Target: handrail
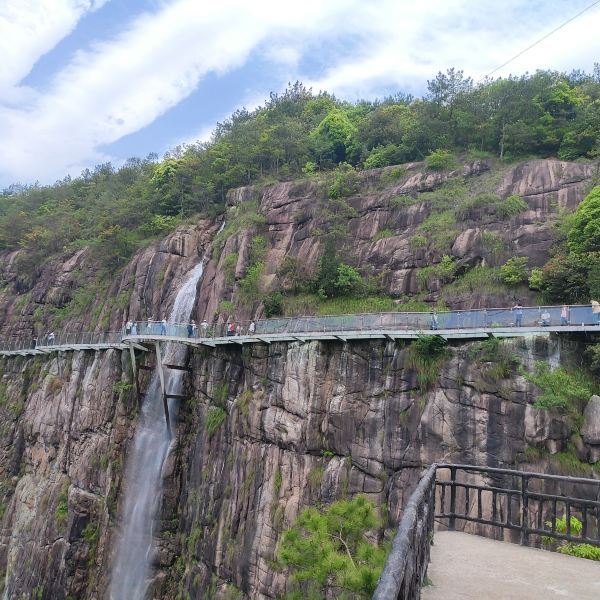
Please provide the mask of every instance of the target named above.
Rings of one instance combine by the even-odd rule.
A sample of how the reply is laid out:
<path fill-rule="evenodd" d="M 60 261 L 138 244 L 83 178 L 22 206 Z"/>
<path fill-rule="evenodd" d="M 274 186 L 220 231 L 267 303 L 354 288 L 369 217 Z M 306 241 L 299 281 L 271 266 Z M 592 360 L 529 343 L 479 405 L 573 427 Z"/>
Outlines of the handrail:
<path fill-rule="evenodd" d="M 62 345 L 93 345 L 120 344 L 124 337 L 147 336 L 153 337 L 161 335 L 179 338 L 214 338 L 240 336 L 254 337 L 282 334 L 300 337 L 304 334 L 341 334 L 345 332 L 414 331 L 421 333 L 427 330 L 434 332 L 438 330 L 468 332 L 474 330 L 488 330 L 524 327 L 538 329 L 563 326 L 578 327 L 600 326 L 600 313 L 594 313 L 590 304 L 570 306 L 567 319 L 561 316 L 562 306 L 542 306 L 534 307 L 481 309 L 454 311 L 364 313 L 348 315 L 281 317 L 251 321 L 237 321 L 231 320 L 214 324 L 166 323 L 151 320 L 131 322 L 119 332 L 95 332 L 47 334 L 39 338 L 0 340 L 0 351 L 21 351 L 40 347 L 45 348 Z"/>
<path fill-rule="evenodd" d="M 395 538 L 373 598 L 377 600 L 393 600 L 419 598 L 421 585 L 426 575 L 429 557 L 429 547 L 433 540 L 433 523 L 428 521 L 432 514 L 451 531 L 456 529 L 456 520 L 483 525 L 482 535 L 490 535 L 490 528 L 519 532 L 521 544 L 528 545 L 530 536 L 541 536 L 545 540 L 553 539 L 564 542 L 600 545 L 600 480 L 588 478 L 555 475 L 510 469 L 451 463 L 434 463 L 425 472 L 404 508 Z M 568 495 L 564 488 L 555 489 L 553 493 L 538 492 L 529 487 L 532 478 L 570 486 L 592 485 L 596 499 L 581 497 L 581 487 L 568 488 L 580 496 Z M 476 473 L 488 476 L 506 476 L 520 480 L 520 486 L 512 484 L 503 488 L 501 483 L 490 486 L 477 480 L 473 482 L 464 481 L 457 477 L 459 473 Z M 580 518 L 581 530 L 572 531 L 572 517 Z M 558 532 L 557 521 L 565 517 L 565 532 Z M 449 470 L 449 479 L 437 477 L 441 470 Z"/>
<path fill-rule="evenodd" d="M 433 531 L 435 495 L 436 464 L 432 464 L 425 473 L 404 508 L 398 529 L 372 600 L 390 600 L 418 598 L 420 589 L 426 575 L 429 558 L 429 550 Z"/>

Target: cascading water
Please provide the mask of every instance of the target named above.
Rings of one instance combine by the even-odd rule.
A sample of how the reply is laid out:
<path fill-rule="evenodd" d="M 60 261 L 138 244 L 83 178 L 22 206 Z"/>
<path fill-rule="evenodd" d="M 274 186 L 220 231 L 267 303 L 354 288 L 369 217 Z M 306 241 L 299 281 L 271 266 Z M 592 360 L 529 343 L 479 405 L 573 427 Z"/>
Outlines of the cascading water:
<path fill-rule="evenodd" d="M 144 600 L 147 591 L 154 548 L 153 541 L 154 519 L 162 493 L 162 469 L 171 442 L 166 425 L 158 375 L 155 371 L 148 388 L 126 471 L 126 494 L 123 515 L 124 526 L 115 558 L 110 590 L 110 600 Z M 178 323 L 187 322 L 190 318 L 196 297 L 197 284 L 203 273 L 203 262 L 191 271 L 190 275 L 178 292 L 168 322 Z M 173 364 L 184 359 L 186 350 L 184 345 L 168 343 L 164 352 L 164 361 Z M 165 383 L 169 393 L 181 393 L 182 372 L 178 370 L 164 374 L 168 378 Z M 173 423 L 175 403 L 171 402 L 169 408 Z"/>

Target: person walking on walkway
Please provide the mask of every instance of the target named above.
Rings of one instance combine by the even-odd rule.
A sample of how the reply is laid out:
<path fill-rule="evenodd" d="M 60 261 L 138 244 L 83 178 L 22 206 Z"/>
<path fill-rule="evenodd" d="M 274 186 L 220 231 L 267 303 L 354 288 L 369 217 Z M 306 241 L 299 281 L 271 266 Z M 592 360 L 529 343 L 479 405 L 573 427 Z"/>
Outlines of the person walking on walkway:
<path fill-rule="evenodd" d="M 594 319 L 594 324 L 596 325 L 600 325 L 600 303 L 596 300 L 592 299 L 591 302 L 592 311 Z"/>
<path fill-rule="evenodd" d="M 566 304 L 562 306 L 560 317 L 562 326 L 566 326 L 569 325 L 570 315 L 570 307 Z"/>
<path fill-rule="evenodd" d="M 228 337 L 235 336 L 236 328 L 235 323 L 236 322 L 232 321 L 228 323 L 226 336 Z"/>
<path fill-rule="evenodd" d="M 54 345 L 55 343 L 55 333 L 53 332 L 49 332 L 47 337 L 47 341 L 48 345 Z"/>
<path fill-rule="evenodd" d="M 164 318 L 161 320 L 160 327 L 160 334 L 162 335 L 166 335 L 167 331 L 167 323 L 165 319 Z"/>
<path fill-rule="evenodd" d="M 153 324 L 154 322 L 152 317 L 148 317 L 147 322 L 147 332 L 150 336 L 153 332 Z"/>
<path fill-rule="evenodd" d="M 515 325 L 516 327 L 520 327 L 522 326 L 523 314 L 523 308 L 522 306 L 518 301 L 517 304 L 510 310 L 515 311 Z"/>
<path fill-rule="evenodd" d="M 137 324 L 134 322 L 133 322 L 131 330 L 131 335 L 137 335 Z"/>
<path fill-rule="evenodd" d="M 433 309 L 430 314 L 431 322 L 431 329 L 433 330 L 437 330 L 439 324 L 437 312 Z"/>
<path fill-rule="evenodd" d="M 551 316 L 547 309 L 541 314 L 541 325 L 545 327 L 551 326 L 550 325 Z"/>
<path fill-rule="evenodd" d="M 126 321 L 125 330 L 126 335 L 131 335 L 133 324 L 131 320 Z"/>
<path fill-rule="evenodd" d="M 247 330 L 248 335 L 252 335 L 255 333 L 256 329 L 256 325 L 254 320 L 252 320 L 248 328 L 248 332 Z"/>
<path fill-rule="evenodd" d="M 208 331 L 208 322 L 204 318 L 200 325 L 200 333 L 201 337 L 207 337 Z"/>

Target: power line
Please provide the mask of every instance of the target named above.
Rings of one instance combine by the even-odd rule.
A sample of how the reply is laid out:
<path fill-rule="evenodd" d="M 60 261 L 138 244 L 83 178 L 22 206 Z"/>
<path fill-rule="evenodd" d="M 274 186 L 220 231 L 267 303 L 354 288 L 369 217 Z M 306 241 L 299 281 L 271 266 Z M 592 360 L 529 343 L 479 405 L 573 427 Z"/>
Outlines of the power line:
<path fill-rule="evenodd" d="M 549 37 L 567 25 L 587 11 L 600 4 L 600 0 L 597 0 L 589 5 L 572 17 L 527 47 L 501 65 L 497 67 L 485 76 L 487 78 L 497 71 L 501 69 Z"/>

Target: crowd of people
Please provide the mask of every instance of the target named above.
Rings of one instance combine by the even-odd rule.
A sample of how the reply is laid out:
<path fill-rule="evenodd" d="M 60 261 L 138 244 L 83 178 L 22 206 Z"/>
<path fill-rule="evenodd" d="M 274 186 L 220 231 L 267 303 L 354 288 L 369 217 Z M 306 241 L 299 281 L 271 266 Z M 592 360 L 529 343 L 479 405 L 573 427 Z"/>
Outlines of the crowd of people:
<path fill-rule="evenodd" d="M 147 321 L 138 323 L 128 320 L 124 327 L 124 332 L 126 336 L 147 334 L 156 335 L 167 335 L 169 324 L 165 318 L 157 321 L 152 318 L 148 318 Z M 194 319 L 190 323 L 183 325 L 173 324 L 176 326 L 183 327 L 189 338 L 193 338 L 198 337 L 202 338 L 215 336 L 216 325 L 210 326 L 206 319 L 203 319 L 199 326 Z M 245 330 L 241 323 L 237 323 L 233 320 L 228 320 L 225 324 L 225 336 L 230 336 L 251 335 L 255 333 L 256 327 L 255 321 L 251 321 Z M 178 336 L 180 331 L 176 331 Z"/>

